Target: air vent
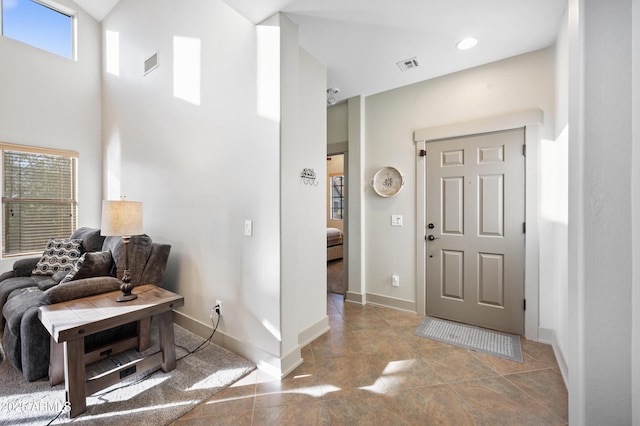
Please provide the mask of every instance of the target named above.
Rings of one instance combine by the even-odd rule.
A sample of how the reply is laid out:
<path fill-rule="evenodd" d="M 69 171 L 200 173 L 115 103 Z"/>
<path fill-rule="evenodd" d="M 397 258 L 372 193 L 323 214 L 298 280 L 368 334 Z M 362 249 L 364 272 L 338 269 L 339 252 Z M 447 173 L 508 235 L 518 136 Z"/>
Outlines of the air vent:
<path fill-rule="evenodd" d="M 158 53 L 156 52 L 144 62 L 144 73 L 145 75 L 157 68 L 158 68 L 159 64 L 158 59 Z"/>
<path fill-rule="evenodd" d="M 403 72 L 407 70 L 419 67 L 420 65 L 416 56 L 402 61 L 397 62 L 397 65 L 400 69 Z"/>

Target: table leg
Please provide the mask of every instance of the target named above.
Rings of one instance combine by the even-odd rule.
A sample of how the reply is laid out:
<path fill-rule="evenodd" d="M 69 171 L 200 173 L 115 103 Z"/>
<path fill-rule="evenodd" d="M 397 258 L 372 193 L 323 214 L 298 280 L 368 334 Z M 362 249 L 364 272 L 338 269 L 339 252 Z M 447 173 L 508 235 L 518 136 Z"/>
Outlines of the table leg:
<path fill-rule="evenodd" d="M 157 316 L 158 320 L 160 348 L 163 353 L 163 362 L 161 367 L 164 372 L 168 372 L 176 368 L 176 359 L 174 338 L 173 319 L 173 311 L 167 311 Z"/>
<path fill-rule="evenodd" d="M 140 319 L 137 324 L 138 342 L 138 347 L 137 349 L 140 353 L 150 348 L 150 333 L 151 317 Z"/>
<path fill-rule="evenodd" d="M 49 373 L 49 382 L 51 386 L 54 386 L 63 382 L 64 382 L 64 347 L 63 343 L 57 343 L 51 336 L 50 341 L 50 350 Z"/>
<path fill-rule="evenodd" d="M 71 404 L 70 417 L 73 418 L 86 411 L 86 397 L 85 388 L 86 376 L 84 360 L 84 338 L 80 338 L 64 342 L 64 366 L 65 386 L 68 402 Z"/>

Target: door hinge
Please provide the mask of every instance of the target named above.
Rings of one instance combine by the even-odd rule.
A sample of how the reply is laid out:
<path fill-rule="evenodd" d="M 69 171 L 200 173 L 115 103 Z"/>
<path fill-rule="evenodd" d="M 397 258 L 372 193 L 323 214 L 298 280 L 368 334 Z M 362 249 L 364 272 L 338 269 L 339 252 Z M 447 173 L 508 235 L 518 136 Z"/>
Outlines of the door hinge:
<path fill-rule="evenodd" d="M 527 145 L 525 143 L 523 146 L 522 155 L 526 157 L 526 153 L 527 149 L 526 150 Z"/>
<path fill-rule="evenodd" d="M 427 154 L 426 150 L 422 149 L 419 152 L 419 156 L 421 157 L 425 157 Z"/>
<path fill-rule="evenodd" d="M 526 299 L 523 299 L 523 310 L 526 311 Z"/>
<path fill-rule="evenodd" d="M 522 227 L 522 231 L 525 235 L 526 233 L 526 222 L 523 222 Z"/>

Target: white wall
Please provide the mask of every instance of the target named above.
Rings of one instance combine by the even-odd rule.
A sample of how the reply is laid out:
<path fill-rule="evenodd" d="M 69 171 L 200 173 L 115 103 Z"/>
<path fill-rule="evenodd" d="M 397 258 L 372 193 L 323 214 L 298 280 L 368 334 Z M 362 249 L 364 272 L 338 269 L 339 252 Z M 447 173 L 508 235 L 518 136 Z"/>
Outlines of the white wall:
<path fill-rule="evenodd" d="M 326 313 L 326 224 L 325 220 L 326 166 L 326 108 L 325 104 L 326 68 L 298 45 L 298 27 L 281 13 L 278 17 L 281 39 L 281 85 L 282 89 L 281 160 L 281 228 L 282 280 L 281 284 L 282 356 L 286 358 L 283 364 L 284 371 L 291 369 L 302 361 L 300 354 L 301 344 L 305 344 L 329 328 Z M 304 168 L 314 169 L 317 179 L 317 186 L 304 183 L 300 176 Z"/>
<path fill-rule="evenodd" d="M 323 318 L 324 297 L 310 302 L 311 308 L 300 315 L 292 307 L 298 300 L 298 278 L 305 278 L 304 284 L 321 291 L 320 278 L 308 279 L 283 256 L 293 242 L 285 216 L 308 199 L 297 200 L 288 185 L 299 183 L 300 166 L 324 169 L 324 116 L 313 111 L 301 126 L 290 124 L 292 104 L 320 102 L 324 110 L 324 96 L 310 100 L 308 92 L 300 95 L 297 80 L 289 86 L 280 84 L 280 71 L 287 69 L 313 80 L 313 87 L 323 84 L 305 73 L 318 72 L 304 57 L 304 71 L 298 71 L 298 55 L 287 57 L 296 46 L 276 25 L 253 25 L 220 0 L 170 1 L 160 3 L 150 0 L 121 0 L 103 23 L 103 31 L 119 33 L 119 71 L 117 75 L 103 71 L 104 111 L 105 190 L 113 197 L 121 194 L 144 202 L 144 229 L 153 239 L 172 244 L 165 286 L 185 296 L 185 304 L 175 319 L 204 335 L 210 330 L 209 314 L 217 298 L 223 302 L 218 342 L 240 352 L 278 374 L 282 358 L 295 350 L 296 333 Z M 186 61 L 173 61 L 182 52 L 181 43 L 195 46 L 196 64 L 186 69 L 187 82 L 201 83 L 186 99 L 174 90 L 181 85 L 180 68 Z M 310 147 L 319 138 L 319 148 L 300 158 L 283 152 L 295 142 L 300 143 L 299 130 L 317 133 L 306 141 Z M 143 76 L 143 63 L 153 52 L 159 52 L 159 68 Z M 300 249 L 296 256 L 301 268 L 308 264 L 307 255 L 322 265 L 322 258 Z M 319 226 L 324 228 L 324 191 L 319 189 Z M 244 236 L 244 220 L 253 220 L 253 236 Z M 105 69 L 109 54 L 105 45 Z M 317 232 L 313 226 L 303 229 Z"/>
<path fill-rule="evenodd" d="M 78 61 L 70 60 L 6 37 L 0 37 L 0 142 L 75 151 L 79 152 L 79 165 L 78 178 L 79 226 L 99 226 L 102 194 L 100 189 L 102 176 L 101 161 L 101 133 L 100 52 L 100 28 L 98 23 L 69 0 L 56 0 L 62 5 L 78 12 Z M 15 259 L 0 260 L 0 270 L 9 270 Z"/>
<path fill-rule="evenodd" d="M 327 108 L 327 144 L 329 145 L 339 143 L 343 143 L 348 141 L 348 102 L 342 102 Z"/>
<path fill-rule="evenodd" d="M 392 198 L 379 198 L 370 187 L 365 188 L 366 253 L 366 296 L 376 295 L 376 299 L 415 310 L 416 298 L 416 284 L 416 230 L 418 226 L 416 215 L 415 155 L 412 132 L 417 129 L 471 120 L 534 108 L 541 108 L 546 115 L 540 133 L 543 140 L 555 141 L 554 122 L 554 49 L 549 48 L 524 55 L 371 96 L 366 99 L 365 179 L 367 183 L 380 167 L 395 166 L 405 175 L 405 185 L 399 194 Z M 403 214 L 404 227 L 391 227 L 391 214 Z M 399 288 L 390 287 L 390 279 L 393 272 L 400 275 Z M 541 302 L 541 311 L 548 309 L 546 305 L 555 303 L 555 296 L 550 296 Z M 541 294 L 547 290 L 544 286 L 554 283 L 541 283 Z"/>
<path fill-rule="evenodd" d="M 565 14 L 556 44 L 555 55 L 555 92 L 556 96 L 555 109 L 555 140 L 545 140 L 540 143 L 540 271 L 541 292 L 540 297 L 542 301 L 540 317 L 541 339 L 553 343 L 566 380 L 566 364 L 569 345 L 568 314 L 568 195 L 568 111 L 569 105 L 568 18 Z"/>
<path fill-rule="evenodd" d="M 638 244 L 633 239 L 632 201 L 637 199 L 637 188 L 632 183 L 632 169 L 639 165 L 632 156 L 633 125 L 633 93 L 638 71 L 632 67 L 632 44 L 633 36 L 631 0 L 619 0 L 614 7 L 596 0 L 569 0 L 570 87 L 569 130 L 569 321 L 570 339 L 569 362 L 569 416 L 572 424 L 638 424 L 640 419 L 633 417 L 632 389 L 639 389 L 632 375 L 638 360 L 633 358 L 633 338 L 638 332 L 634 327 L 632 248 Z"/>
<path fill-rule="evenodd" d="M 633 135 L 632 150 L 632 219 L 633 263 L 632 302 L 633 309 L 632 326 L 632 392 L 633 410 L 632 417 L 634 424 L 640 423 L 640 404 L 636 402 L 640 400 L 640 350 L 640 0 L 633 0 L 632 9 L 633 28 L 632 55 L 632 83 L 633 87 L 632 112 L 632 131 Z"/>

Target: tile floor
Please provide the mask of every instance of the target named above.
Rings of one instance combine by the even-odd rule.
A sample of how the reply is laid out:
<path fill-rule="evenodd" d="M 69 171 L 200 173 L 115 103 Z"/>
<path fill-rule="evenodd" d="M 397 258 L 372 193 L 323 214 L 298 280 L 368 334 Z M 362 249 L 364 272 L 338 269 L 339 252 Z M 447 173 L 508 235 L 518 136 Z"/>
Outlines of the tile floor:
<path fill-rule="evenodd" d="M 343 303 L 341 296 L 329 293 L 327 300 L 331 330 L 302 349 L 304 363 L 284 379 L 275 379 L 257 371 L 212 397 L 175 422 L 174 426 L 197 425 L 509 425 L 568 425 L 567 393 L 551 347 L 522 339 L 524 363 L 518 363 L 462 349 L 412 335 L 422 317 L 384 308 Z"/>

